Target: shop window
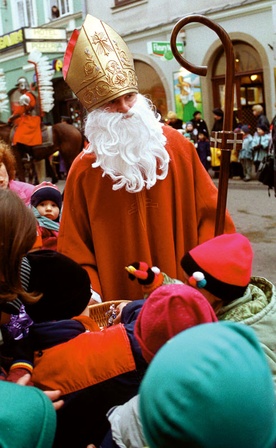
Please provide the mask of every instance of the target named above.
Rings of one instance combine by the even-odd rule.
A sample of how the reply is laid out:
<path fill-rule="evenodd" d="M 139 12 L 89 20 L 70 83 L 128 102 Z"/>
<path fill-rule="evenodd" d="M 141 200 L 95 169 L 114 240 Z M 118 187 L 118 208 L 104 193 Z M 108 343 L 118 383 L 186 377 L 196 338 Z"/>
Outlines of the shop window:
<path fill-rule="evenodd" d="M 255 104 L 261 104 L 265 110 L 264 97 L 264 88 L 262 62 L 259 54 L 255 48 L 245 42 L 239 41 L 233 41 L 235 60 L 235 74 L 234 97 L 234 109 L 237 117 L 240 122 L 249 124 L 254 129 L 256 124 L 256 120 L 252 113 L 252 106 Z M 215 106 L 224 108 L 225 96 L 225 66 L 226 68 L 225 52 L 222 47 L 217 55 L 216 59 L 214 63 L 212 78 L 214 103 Z"/>
<path fill-rule="evenodd" d="M 246 43 L 234 41 L 235 67 L 235 72 L 248 72 L 255 71 L 262 68 L 261 60 L 257 50 L 250 45 Z M 225 73 L 225 68 L 226 64 L 225 55 L 224 49 L 222 48 L 217 57 L 215 64 L 215 70 L 214 75 L 219 76 Z"/>

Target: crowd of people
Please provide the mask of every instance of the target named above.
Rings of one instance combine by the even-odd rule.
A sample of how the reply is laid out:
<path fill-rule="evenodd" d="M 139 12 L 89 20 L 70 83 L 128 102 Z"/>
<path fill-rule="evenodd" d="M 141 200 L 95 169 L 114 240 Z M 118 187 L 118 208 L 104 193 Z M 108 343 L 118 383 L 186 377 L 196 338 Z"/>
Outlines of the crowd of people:
<path fill-rule="evenodd" d="M 214 237 L 218 190 L 208 173 L 210 161 L 209 132 L 200 112 L 196 110 L 184 136 L 172 123 L 162 123 L 151 102 L 139 93 L 132 55 L 122 38 L 105 23 L 88 14 L 80 30 L 73 33 L 64 58 L 64 79 L 88 112 L 85 127 L 87 145 L 74 161 L 68 174 L 63 195 L 54 184 L 45 181 L 35 186 L 16 179 L 16 160 L 10 145 L 0 142 L 0 355 L 1 362 L 0 383 L 0 444 L 5 447 L 86 448 L 142 447 L 273 448 L 276 443 L 276 376 L 274 323 L 275 317 L 275 287 L 267 278 L 252 276 L 253 251 L 249 239 L 237 232 L 232 218 L 226 209 L 224 233 Z M 97 88 L 104 74 L 96 72 L 93 78 L 84 69 L 82 83 L 74 74 L 87 63 L 87 54 L 92 62 L 94 57 L 105 71 L 111 87 L 103 92 Z M 102 303 L 120 301 L 114 312 L 114 320 L 101 327 L 91 310 L 101 310 Z M 241 158 L 247 178 L 251 178 L 248 149 L 254 138 L 244 124 L 244 144 Z M 94 33 L 103 34 L 106 44 L 113 48 L 114 38 L 120 51 L 94 53 Z M 110 79 L 110 61 L 117 66 L 117 78 Z M 257 144 L 263 146 L 265 140 L 260 132 Z M 223 115 L 217 110 L 216 126 Z"/>
<path fill-rule="evenodd" d="M 242 148 L 231 151 L 230 172 L 230 178 L 241 179 L 246 182 L 256 178 L 261 163 L 268 154 L 273 152 L 272 145 L 272 135 L 273 121 L 271 124 L 265 114 L 262 106 L 257 104 L 252 107 L 252 113 L 256 121 L 256 126 L 254 127 L 246 123 L 239 122 L 234 113 L 233 120 L 233 131 L 238 132 L 243 134 Z M 195 111 L 191 120 L 185 123 L 172 111 L 167 114 L 166 124 L 177 129 L 194 144 L 200 159 L 207 171 L 213 169 L 215 177 L 219 173 L 220 167 L 221 150 L 212 146 L 207 125 L 203 119 L 200 111 Z M 216 108 L 213 111 L 214 122 L 210 132 L 219 132 L 223 130 L 224 111 L 220 108 Z M 173 117 L 172 121 L 169 117 Z"/>

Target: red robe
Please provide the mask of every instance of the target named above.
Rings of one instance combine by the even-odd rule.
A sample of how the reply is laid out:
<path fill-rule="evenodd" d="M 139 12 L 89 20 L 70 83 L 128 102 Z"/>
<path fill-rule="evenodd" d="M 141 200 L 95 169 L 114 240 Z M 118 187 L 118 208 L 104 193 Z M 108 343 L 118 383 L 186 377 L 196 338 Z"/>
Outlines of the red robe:
<path fill-rule="evenodd" d="M 40 127 L 41 121 L 41 117 L 28 114 L 34 109 L 36 104 L 36 100 L 33 94 L 29 92 L 24 93 L 30 98 L 30 102 L 28 106 L 19 105 L 14 107 L 13 115 L 20 115 L 15 121 L 15 131 L 13 135 L 13 145 L 20 143 L 24 144 L 28 146 L 33 146 L 42 144 L 42 135 Z"/>
<path fill-rule="evenodd" d="M 129 280 L 124 267 L 135 261 L 145 261 L 151 266 L 157 266 L 171 277 L 184 281 L 184 277 L 180 262 L 185 252 L 214 236 L 217 199 L 217 189 L 209 175 L 202 165 L 193 144 L 183 137 L 179 132 L 168 126 L 164 126 L 163 131 L 167 138 L 166 148 L 170 156 L 169 171 L 165 180 L 159 180 L 150 190 L 144 189 L 138 193 L 128 193 L 124 188 L 116 191 L 112 190 L 112 181 L 108 176 L 102 177 L 102 169 L 90 167 L 96 158 L 93 154 L 81 154 L 73 161 L 66 183 L 64 203 L 58 241 L 58 250 L 82 265 L 89 273 L 93 289 L 101 295 L 103 301 L 119 299 L 139 299 L 143 297 L 141 286 L 138 282 Z M 235 232 L 234 224 L 227 212 L 225 223 L 225 233 Z"/>

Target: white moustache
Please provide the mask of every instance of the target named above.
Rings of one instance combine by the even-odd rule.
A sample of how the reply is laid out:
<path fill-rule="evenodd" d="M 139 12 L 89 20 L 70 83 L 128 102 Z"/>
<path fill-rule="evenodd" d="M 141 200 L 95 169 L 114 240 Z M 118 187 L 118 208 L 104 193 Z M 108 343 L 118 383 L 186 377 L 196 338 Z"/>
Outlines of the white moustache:
<path fill-rule="evenodd" d="M 134 113 L 132 112 L 128 112 L 122 115 L 124 116 L 121 118 L 125 119 L 133 117 Z"/>

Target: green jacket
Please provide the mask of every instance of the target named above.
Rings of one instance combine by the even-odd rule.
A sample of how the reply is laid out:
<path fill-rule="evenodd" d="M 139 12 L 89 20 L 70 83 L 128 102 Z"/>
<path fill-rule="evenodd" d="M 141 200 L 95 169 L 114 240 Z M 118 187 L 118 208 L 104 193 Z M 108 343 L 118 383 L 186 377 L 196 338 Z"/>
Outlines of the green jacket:
<path fill-rule="evenodd" d="M 228 305 L 223 307 L 218 311 L 217 316 L 219 320 L 228 320 L 243 323 L 251 327 L 255 332 L 263 348 L 272 372 L 274 384 L 274 389 L 276 392 L 276 304 L 276 289 L 274 285 L 266 279 L 262 277 L 252 277 L 249 285 L 244 294 L 241 298 L 235 300 Z"/>

